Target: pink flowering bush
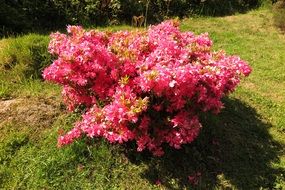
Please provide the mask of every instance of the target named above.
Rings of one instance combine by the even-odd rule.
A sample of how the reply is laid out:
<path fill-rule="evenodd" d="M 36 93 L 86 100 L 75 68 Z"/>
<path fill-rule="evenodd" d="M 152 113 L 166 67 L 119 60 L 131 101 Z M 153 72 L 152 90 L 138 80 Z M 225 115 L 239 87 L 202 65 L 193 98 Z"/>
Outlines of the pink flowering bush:
<path fill-rule="evenodd" d="M 237 56 L 228 56 L 222 51 L 215 52 L 211 51 L 212 43 L 207 34 L 195 35 L 191 32 L 181 32 L 177 21 L 164 21 L 158 25 L 149 27 L 148 31 L 121 31 L 112 33 L 93 30 L 87 31 L 78 26 L 67 26 L 68 34 L 55 33 L 51 34 L 51 40 L 49 46 L 49 52 L 57 57 L 53 64 L 44 70 L 43 77 L 47 80 L 54 82 L 63 86 L 62 96 L 70 112 L 80 105 L 86 106 L 86 111 L 82 116 L 82 120 L 77 122 L 72 130 L 59 137 L 58 142 L 59 147 L 68 144 L 85 135 L 91 138 L 103 137 L 112 143 L 122 143 L 134 140 L 137 144 L 137 151 L 147 149 L 157 156 L 163 155 L 162 144 L 168 144 L 178 150 L 182 144 L 191 143 L 197 136 L 201 127 L 198 115 L 202 112 L 212 111 L 217 114 L 223 106 L 221 98 L 234 90 L 242 76 L 248 76 L 252 69 Z"/>

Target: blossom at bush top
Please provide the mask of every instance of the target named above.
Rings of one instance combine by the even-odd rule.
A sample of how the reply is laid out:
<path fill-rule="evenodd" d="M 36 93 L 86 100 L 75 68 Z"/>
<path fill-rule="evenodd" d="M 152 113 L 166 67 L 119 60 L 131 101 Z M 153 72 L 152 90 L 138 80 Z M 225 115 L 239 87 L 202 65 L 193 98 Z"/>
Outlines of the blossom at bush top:
<path fill-rule="evenodd" d="M 221 98 L 233 91 L 242 77 L 250 75 L 251 69 L 247 63 L 236 56 L 227 56 L 224 51 L 211 51 L 212 43 L 207 33 L 198 35 L 191 32 L 181 32 L 179 28 L 179 21 L 169 20 L 144 30 L 107 32 L 92 30 L 87 31 L 79 26 L 67 26 L 68 34 L 52 33 L 48 51 L 56 57 L 53 63 L 43 71 L 43 78 L 63 86 L 62 94 L 64 101 L 70 111 L 82 105 L 86 108 L 81 120 L 74 124 L 74 128 L 58 138 L 58 145 L 63 146 L 71 143 L 75 140 L 84 136 L 91 138 L 102 137 L 113 143 L 123 143 L 129 141 L 135 141 L 137 145 L 137 150 L 142 151 L 147 149 L 157 156 L 164 155 L 163 145 L 167 145 L 179 149 L 184 144 L 190 143 L 198 136 L 201 126 L 198 115 L 203 112 L 209 112 L 218 113 L 223 106 Z"/>

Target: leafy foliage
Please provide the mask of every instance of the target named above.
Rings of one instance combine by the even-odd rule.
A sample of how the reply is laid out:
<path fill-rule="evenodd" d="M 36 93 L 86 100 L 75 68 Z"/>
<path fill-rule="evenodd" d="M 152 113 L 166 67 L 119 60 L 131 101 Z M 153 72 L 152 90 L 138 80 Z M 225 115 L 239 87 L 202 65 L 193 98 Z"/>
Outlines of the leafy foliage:
<path fill-rule="evenodd" d="M 0 28 L 0 36 L 3 36 L 11 34 L 24 33 L 34 31 L 38 31 L 43 32 L 57 29 L 61 29 L 68 24 L 79 24 L 85 26 L 94 26 L 110 24 L 113 25 L 121 23 L 130 23 L 133 15 L 146 15 L 146 8 L 147 0 L 142 0 L 140 1 L 134 0 L 67 0 L 63 1 L 59 0 L 49 0 L 45 1 L 37 0 L 13 0 L 9 1 L 5 0 L 0 0 L 1 5 L 0 10 L 0 22 L 3 27 Z M 151 23 L 159 22 L 166 18 L 179 16 L 178 17 L 187 16 L 191 14 L 198 14 L 218 16 L 222 15 L 231 14 L 238 12 L 243 12 L 259 6 L 262 0 L 184 0 L 156 0 L 152 1 L 149 1 L 149 6 L 147 20 Z"/>

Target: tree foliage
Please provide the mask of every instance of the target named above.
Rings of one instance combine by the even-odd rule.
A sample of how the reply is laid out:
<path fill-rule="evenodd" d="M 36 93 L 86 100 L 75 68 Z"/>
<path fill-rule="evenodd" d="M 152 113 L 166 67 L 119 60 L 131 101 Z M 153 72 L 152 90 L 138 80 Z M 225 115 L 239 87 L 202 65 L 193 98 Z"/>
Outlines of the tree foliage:
<path fill-rule="evenodd" d="M 79 24 L 85 26 L 93 26 L 109 24 L 130 23 L 133 15 L 145 15 L 147 0 L 63 0 L 0 0 L 0 22 L 1 26 L 0 31 L 0 35 L 3 35 L 11 33 L 21 33 L 29 31 L 41 31 L 58 29 L 63 28 L 68 24 Z M 149 23 L 155 23 L 169 17 L 180 17 L 187 16 L 191 14 L 201 14 L 219 16 L 229 14 L 236 12 L 242 12 L 260 5 L 262 0 L 152 0 L 154 1 L 149 1 L 148 18 Z"/>

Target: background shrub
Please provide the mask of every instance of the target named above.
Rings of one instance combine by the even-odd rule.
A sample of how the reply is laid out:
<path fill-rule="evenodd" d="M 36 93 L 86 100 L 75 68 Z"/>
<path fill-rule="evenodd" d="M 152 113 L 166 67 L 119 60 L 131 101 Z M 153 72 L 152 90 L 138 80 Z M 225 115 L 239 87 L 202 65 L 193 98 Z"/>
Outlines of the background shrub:
<path fill-rule="evenodd" d="M 67 0 L 63 1 L 59 0 L 49 0 L 45 1 L 39 0 L 0 0 L 0 26 L 0 36 L 22 33 L 33 32 L 40 32 L 45 33 L 54 30 L 62 29 L 68 24 L 82 25 L 86 27 L 110 24 L 130 24 L 132 16 L 145 14 L 147 0 L 76 0 Z M 182 17 L 194 14 L 214 16 L 221 16 L 238 12 L 244 12 L 250 9 L 260 6 L 264 0 L 153 0 L 149 2 L 148 23 L 157 23 L 168 17 Z"/>
<path fill-rule="evenodd" d="M 65 26 L 68 21 L 65 16 L 63 12 L 56 7 L 53 1 L 49 0 L 45 1 L 37 0 L 0 0 L 0 27 L 1 25 L 0 32 L 0 36 L 7 36 L 13 34 L 33 32 L 34 31 L 41 32 L 45 32 L 45 30 L 52 30 L 60 28 Z"/>

